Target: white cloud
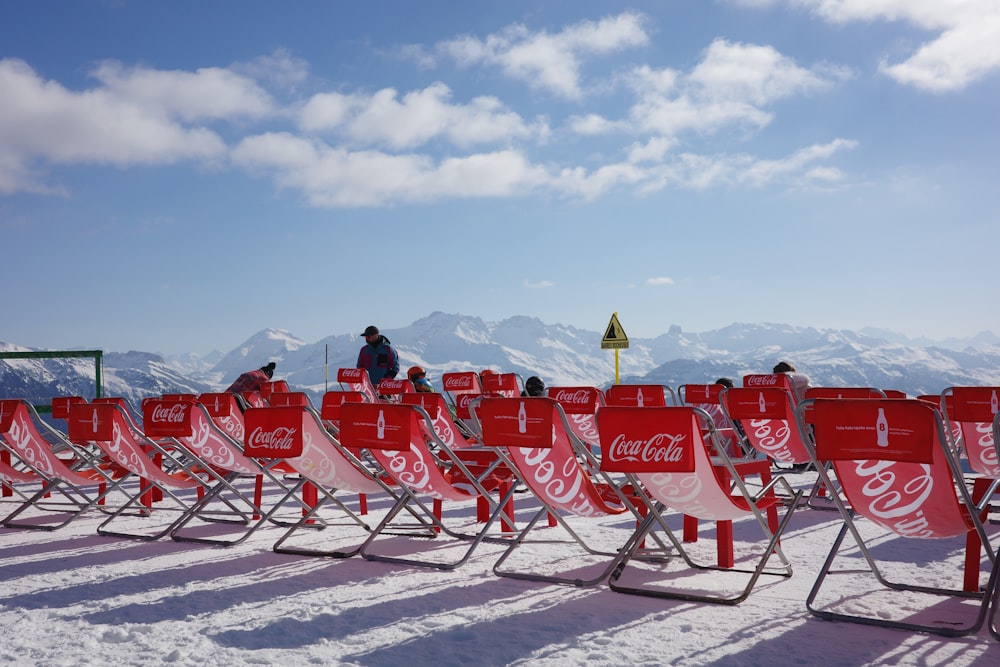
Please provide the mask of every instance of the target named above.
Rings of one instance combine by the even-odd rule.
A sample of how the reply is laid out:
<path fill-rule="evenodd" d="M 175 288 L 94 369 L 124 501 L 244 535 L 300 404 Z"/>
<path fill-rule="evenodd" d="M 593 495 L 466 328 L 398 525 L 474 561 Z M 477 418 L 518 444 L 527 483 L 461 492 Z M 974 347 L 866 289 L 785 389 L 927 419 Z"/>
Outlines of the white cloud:
<path fill-rule="evenodd" d="M 857 146 L 857 142 L 843 139 L 838 139 L 827 144 L 811 146 L 800 150 L 780 160 L 757 160 L 739 173 L 738 180 L 755 185 L 760 185 L 773 182 L 780 177 L 804 172 L 808 167 L 817 161 L 828 158 L 838 151 L 852 149 Z M 835 174 L 831 171 L 818 171 L 811 169 L 808 173 L 812 173 L 813 178 L 820 177 L 828 179 Z"/>
<path fill-rule="evenodd" d="M 650 39 L 643 26 L 643 16 L 633 13 L 624 13 L 595 22 L 585 21 L 569 26 L 556 33 L 544 31 L 533 32 L 523 25 L 514 25 L 481 39 L 468 36 L 438 44 L 439 51 L 464 65 L 488 64 L 500 67 L 507 76 L 525 82 L 532 87 L 544 89 L 569 99 L 579 99 L 582 95 L 580 77 L 581 62 L 586 56 L 606 54 L 646 45 Z"/>
<path fill-rule="evenodd" d="M 228 70 L 219 68 L 202 68 L 193 72 L 156 70 L 140 67 L 126 68 L 116 61 L 105 61 L 91 75 L 103 84 L 103 91 L 113 100 L 125 105 L 134 105 L 151 114 L 163 114 L 189 122 L 212 119 L 244 117 L 257 118 L 269 115 L 274 112 L 274 105 L 269 95 L 252 80 Z"/>
<path fill-rule="evenodd" d="M 770 46 L 739 44 L 717 39 L 709 46 L 700 62 L 687 75 L 671 69 L 658 70 L 645 66 L 634 69 L 629 83 L 639 98 L 628 113 L 636 131 L 648 132 L 670 137 L 689 131 L 710 133 L 731 125 L 745 125 L 757 128 L 764 127 L 772 121 L 774 115 L 763 107 L 776 101 L 796 94 L 806 94 L 826 88 L 845 73 L 818 66 L 811 70 L 799 66 Z"/>
<path fill-rule="evenodd" d="M 148 71 L 134 70 L 130 76 L 106 63 L 95 73 L 106 85 L 80 92 L 69 90 L 57 82 L 44 80 L 28 64 L 15 58 L 0 61 L 0 144 L 4 158 L 0 162 L 0 191 L 7 193 L 23 190 L 43 192 L 59 189 L 43 183 L 36 164 L 111 164 L 121 166 L 141 164 L 167 164 L 186 159 L 215 159 L 224 156 L 225 144 L 212 130 L 201 127 L 187 127 L 180 121 L 191 118 L 214 117 L 236 112 L 225 100 L 203 101 L 196 98 L 210 88 L 209 82 L 223 86 L 218 98 L 226 97 L 227 88 L 247 92 L 245 85 L 210 72 L 191 77 L 147 76 Z"/>
<path fill-rule="evenodd" d="M 674 285 L 674 280 L 669 277 L 651 277 L 646 280 L 646 285 L 655 286 L 670 285 Z"/>
<path fill-rule="evenodd" d="M 310 69 L 308 64 L 305 60 L 295 57 L 285 49 L 279 49 L 271 54 L 252 59 L 251 61 L 235 63 L 228 68 L 234 72 L 259 82 L 266 81 L 281 89 L 288 90 L 294 90 L 308 79 Z"/>
<path fill-rule="evenodd" d="M 555 287 L 556 284 L 554 282 L 547 280 L 535 281 L 531 281 L 526 278 L 523 282 L 524 287 L 530 289 L 543 289 Z"/>
<path fill-rule="evenodd" d="M 301 190 L 312 205 L 319 207 L 379 206 L 399 203 L 432 201 L 443 198 L 474 198 L 524 195 L 549 181 L 545 170 L 531 164 L 520 151 L 505 150 L 434 161 L 428 156 L 416 154 L 393 155 L 373 150 L 352 151 L 311 141 L 285 133 L 273 133 L 246 138 L 233 150 L 233 162 L 239 166 L 272 174 L 279 185 Z"/>
<path fill-rule="evenodd" d="M 716 38 L 708 48 L 703 59 L 686 78 L 687 85 L 698 98 L 714 100 L 734 100 L 742 104 L 764 105 L 789 96 L 820 89 L 828 86 L 830 82 L 814 72 L 796 65 L 794 61 L 770 46 L 734 43 Z"/>
<path fill-rule="evenodd" d="M 460 147 L 526 138 L 541 130 L 528 124 L 518 115 L 506 108 L 496 97 L 480 96 L 465 105 L 451 103 L 451 89 L 439 81 L 423 89 L 407 93 L 400 98 L 394 88 L 383 89 L 370 96 L 331 93 L 316 95 L 304 106 L 300 118 L 300 126 L 309 131 L 338 130 L 348 142 L 357 145 L 381 145 L 397 150 L 413 148 L 441 136 Z"/>
<path fill-rule="evenodd" d="M 1000 3 L 995 0 L 788 0 L 794 5 L 807 7 L 828 20 L 839 23 L 854 21 L 905 21 L 924 29 L 939 32 L 935 38 L 923 44 L 913 55 L 898 63 L 883 62 L 880 69 L 898 82 L 933 92 L 959 90 L 1000 68 Z"/>

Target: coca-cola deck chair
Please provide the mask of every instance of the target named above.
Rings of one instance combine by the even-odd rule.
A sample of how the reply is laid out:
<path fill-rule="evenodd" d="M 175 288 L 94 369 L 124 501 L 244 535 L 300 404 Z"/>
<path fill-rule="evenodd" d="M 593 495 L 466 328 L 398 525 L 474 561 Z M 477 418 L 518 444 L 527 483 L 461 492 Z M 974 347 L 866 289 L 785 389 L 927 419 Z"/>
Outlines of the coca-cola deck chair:
<path fill-rule="evenodd" d="M 178 444 L 164 445 L 137 431 L 122 405 L 114 402 L 92 403 L 70 406 L 68 425 L 69 440 L 80 445 L 100 448 L 109 460 L 140 480 L 134 492 L 128 492 L 128 500 L 111 514 L 97 529 L 99 535 L 154 540 L 169 534 L 198 501 L 198 495 L 211 491 L 211 477 L 207 472 L 208 464 Z M 111 529 L 112 525 L 138 513 L 146 518 L 140 523 L 132 522 L 131 527 L 141 525 L 141 529 Z M 216 517 L 216 521 L 249 522 L 251 516 L 232 509 L 232 518 Z M 175 517 L 167 523 L 155 518 L 161 515 Z"/>
<path fill-rule="evenodd" d="M 966 480 L 972 489 L 972 498 L 978 505 L 984 497 L 994 497 L 1000 486 L 1000 446 L 994 438 L 993 423 L 996 416 L 1000 411 L 1000 386 L 957 386 L 945 389 L 938 398 L 937 404 L 941 410 L 954 450 L 967 461 L 971 474 L 966 474 Z M 966 590 L 978 590 L 978 578 L 979 546 L 975 534 L 970 533 L 966 551 L 967 559 L 967 573 Z"/>
<path fill-rule="evenodd" d="M 511 398 L 521 396 L 524 391 L 524 383 L 520 375 L 513 373 L 488 373 L 481 376 L 483 393 L 489 396 Z"/>
<path fill-rule="evenodd" d="M 483 390 L 480 375 L 472 371 L 443 373 L 442 378 L 442 389 L 445 400 L 453 412 L 455 422 L 467 438 L 479 439 L 481 432 L 470 411 L 470 403 L 483 395 Z"/>
<path fill-rule="evenodd" d="M 1000 481 L 1000 457 L 993 433 L 993 420 L 1000 411 L 1000 387 L 992 386 L 956 386 L 945 389 L 942 393 L 939 404 L 944 413 L 944 417 L 954 423 L 960 432 L 960 438 L 954 443 L 956 448 L 968 461 L 970 467 L 977 477 L 994 480 L 994 488 Z"/>
<path fill-rule="evenodd" d="M 246 451 L 254 456 L 282 460 L 315 488 L 318 494 L 310 509 L 279 538 L 272 547 L 275 552 L 300 555 L 345 558 L 356 555 L 373 530 L 359 514 L 367 503 L 361 501 L 371 494 L 386 495 L 392 501 L 398 501 L 401 495 L 377 464 L 370 464 L 357 452 L 344 447 L 325 427 L 321 415 L 303 401 L 286 400 L 286 405 L 248 410 L 246 414 Z M 359 512 L 349 507 L 344 494 L 359 494 Z M 433 535 L 430 524 L 418 522 L 419 527 L 427 537 Z M 330 506 L 337 508 L 333 515 L 325 510 Z M 361 404 L 347 402 L 339 407 Z M 303 530 L 309 540 L 302 538 Z M 320 533 L 317 528 L 328 528 Z"/>
<path fill-rule="evenodd" d="M 721 405 L 725 414 L 736 427 L 743 440 L 743 451 L 755 452 L 768 458 L 778 465 L 779 470 L 787 470 L 796 465 L 810 464 L 812 460 L 805 446 L 803 433 L 796 424 L 794 398 L 792 392 L 784 386 L 761 386 L 728 388 L 721 393 Z M 808 496 L 807 504 L 814 509 L 834 509 L 824 500 L 826 491 L 818 477 Z M 775 377 L 788 379 L 779 374 Z"/>
<path fill-rule="evenodd" d="M 106 462 L 100 453 L 75 445 L 62 434 L 39 418 L 34 406 L 22 399 L 0 399 L 0 452 L 4 454 L 0 474 L 22 500 L 1 522 L 4 527 L 47 530 L 57 530 L 88 510 L 102 504 L 107 496 L 118 487 L 127 475 L 116 470 Z M 61 419 L 58 405 L 63 405 L 68 412 L 69 401 L 55 402 L 54 415 Z M 73 402 L 85 403 L 83 398 L 73 397 Z"/>
<path fill-rule="evenodd" d="M 569 387 L 554 386 L 547 389 L 547 396 L 560 403 L 569 425 L 574 434 L 582 441 L 588 444 L 595 453 L 600 453 L 600 441 L 596 423 L 596 413 L 605 403 L 604 394 L 599 388 L 587 386 Z"/>
<path fill-rule="evenodd" d="M 498 503 L 504 496 L 510 497 L 508 493 L 512 485 L 516 483 L 516 477 L 494 450 L 480 446 L 477 438 L 468 438 L 453 418 L 441 394 L 426 392 L 414 392 L 403 395 L 403 402 L 407 404 L 418 405 L 427 413 L 437 437 L 452 449 L 455 454 L 481 482 L 485 489 L 497 492 Z M 490 505 L 481 496 L 477 501 L 477 519 L 481 522 L 488 521 L 490 513 Z M 508 499 L 503 524 L 504 530 L 513 531 L 513 499 Z M 439 516 L 440 501 L 435 501 L 435 513 Z"/>
<path fill-rule="evenodd" d="M 731 457 L 737 457 L 745 455 L 741 445 L 742 440 L 736 431 L 733 424 L 722 409 L 721 404 L 721 393 L 725 386 L 713 383 L 714 384 L 683 384 L 678 387 L 677 395 L 681 404 L 702 409 L 711 416 L 716 432 L 726 444 L 726 453 Z"/>
<path fill-rule="evenodd" d="M 407 379 L 383 378 L 378 384 L 376 391 L 383 401 L 401 402 L 403 395 L 416 392 L 411 381 Z"/>
<path fill-rule="evenodd" d="M 1000 642 L 1000 625 L 998 625 L 998 610 L 1000 610 L 1000 567 L 995 562 L 992 580 L 992 589 L 988 588 L 986 592 L 991 601 L 991 606 L 989 614 L 988 628 L 992 637 Z M 993 423 L 993 437 L 994 443 L 1000 443 L 1000 411 L 994 416 Z"/>
<path fill-rule="evenodd" d="M 678 405 L 676 394 L 672 388 L 666 385 L 650 384 L 613 384 L 604 391 L 606 404 L 610 406 L 629 407 L 661 407 Z"/>
<path fill-rule="evenodd" d="M 790 519 L 802 492 L 794 490 L 782 476 L 761 475 L 761 482 L 752 489 L 746 483 L 747 471 L 739 469 L 718 444 L 711 447 L 702 435 L 706 432 L 710 439 L 719 442 L 711 416 L 701 409 L 687 406 L 657 408 L 608 407 L 598 413 L 598 422 L 603 450 L 600 468 L 608 472 L 624 474 L 632 485 L 644 491 L 635 495 L 646 503 L 648 514 L 629 542 L 622 564 L 611 576 L 608 586 L 619 592 L 663 598 L 736 605 L 746 599 L 762 574 L 791 577 L 793 567 L 780 549 L 779 539 Z M 739 567 L 726 567 L 697 562 L 692 553 L 692 547 L 683 547 L 661 516 L 659 505 L 708 522 L 739 522 L 742 531 L 756 536 L 753 546 L 742 550 Z M 630 576 L 636 583 L 624 584 L 622 579 L 640 545 L 657 530 L 662 530 L 688 567 L 696 574 L 711 572 L 708 576 L 683 577 L 668 561 L 655 571 L 643 565 L 641 577 Z M 783 502 L 772 490 L 780 484 L 792 499 L 781 520 L 773 528 L 765 513 Z M 772 555 L 780 560 L 779 567 L 767 568 Z M 726 584 L 735 579 L 739 585 Z"/>
<path fill-rule="evenodd" d="M 364 396 L 365 401 L 374 403 L 379 402 L 379 398 L 371 381 L 366 369 L 354 368 L 339 368 L 337 374 L 337 378 L 342 390 L 347 391 L 358 392 Z"/>
<path fill-rule="evenodd" d="M 351 403 L 343 405 L 341 417 L 341 443 L 348 449 L 370 453 L 399 486 L 402 492 L 400 499 L 388 512 L 361 548 L 364 559 L 450 570 L 465 564 L 482 541 L 506 541 L 510 538 L 495 531 L 494 527 L 513 491 L 513 487 L 498 501 L 493 499 L 484 483 L 484 472 L 478 475 L 469 468 L 455 450 L 437 436 L 428 413 L 417 405 L 388 403 L 382 404 Z M 435 529 L 431 536 L 446 536 L 467 547 L 453 558 L 451 549 L 432 548 L 425 556 L 400 555 L 400 537 L 412 537 L 412 525 L 397 523 L 396 518 L 404 509 L 423 518 L 420 528 L 430 523 Z M 474 505 L 482 497 L 491 509 L 488 519 L 478 527 L 460 512 L 453 517 L 446 511 L 447 522 L 426 504 L 426 499 Z M 427 537 L 426 532 L 419 532 L 416 537 Z"/>
<path fill-rule="evenodd" d="M 581 537 L 571 524 L 630 512 L 635 520 L 640 522 L 644 519 L 626 489 L 601 468 L 589 446 L 574 435 L 559 402 L 547 397 L 484 398 L 473 408 L 482 426 L 485 446 L 496 448 L 541 505 L 493 566 L 494 574 L 506 577 L 579 586 L 590 586 L 603 582 L 622 561 L 631 530 L 610 530 L 587 541 Z M 505 563 L 522 547 L 534 543 L 554 544 L 547 550 L 554 555 L 550 562 L 504 567 Z M 552 517 L 557 525 L 546 528 L 537 526 L 544 516 Z M 568 537 L 536 533 L 561 528 Z"/>
<path fill-rule="evenodd" d="M 179 444 L 197 460 L 203 461 L 207 467 L 191 469 L 211 486 L 209 490 L 200 490 L 198 499 L 170 531 L 170 537 L 176 541 L 228 546 L 242 543 L 264 524 L 290 525 L 287 521 L 277 520 L 276 513 L 292 499 L 305 511 L 310 507 L 298 494 L 304 482 L 298 479 L 291 485 L 284 480 L 281 460 L 261 460 L 245 455 L 241 442 L 234 439 L 219 427 L 205 404 L 192 395 L 173 394 L 144 401 L 143 407 L 145 435 L 165 449 L 171 450 L 174 443 Z M 213 401 L 213 409 L 218 415 L 228 408 L 230 417 L 239 412 L 232 394 L 223 394 L 229 402 Z M 205 525 L 239 524 L 239 531 L 205 531 Z M 276 501 L 262 492 L 262 483 L 265 479 L 277 493 Z M 190 526 L 196 520 L 202 522 L 202 526 Z M 248 520 L 233 520 L 234 515 Z"/>
<path fill-rule="evenodd" d="M 808 611 L 819 618 L 952 636 L 975 633 L 985 620 L 990 596 L 980 591 L 965 591 L 950 584 L 957 574 L 934 559 L 937 553 L 942 561 L 950 555 L 949 545 L 975 531 L 985 547 L 992 571 L 987 591 L 992 592 L 998 571 L 995 552 L 988 541 L 981 518 L 984 507 L 975 505 L 963 482 L 958 460 L 948 445 L 940 413 L 927 402 L 903 399 L 808 399 L 796 409 L 799 422 L 810 407 L 814 445 L 806 444 L 844 522 L 806 600 Z M 832 578 L 856 578 L 870 574 L 881 588 L 866 594 L 853 593 L 845 602 Z M 842 547 L 846 536 L 851 535 L 859 551 Z M 925 540 L 925 546 L 912 548 L 908 540 Z M 827 464 L 834 466 L 835 478 L 827 474 Z M 877 613 L 866 614 L 863 610 L 875 608 Z M 869 546 L 878 540 L 878 549 Z"/>

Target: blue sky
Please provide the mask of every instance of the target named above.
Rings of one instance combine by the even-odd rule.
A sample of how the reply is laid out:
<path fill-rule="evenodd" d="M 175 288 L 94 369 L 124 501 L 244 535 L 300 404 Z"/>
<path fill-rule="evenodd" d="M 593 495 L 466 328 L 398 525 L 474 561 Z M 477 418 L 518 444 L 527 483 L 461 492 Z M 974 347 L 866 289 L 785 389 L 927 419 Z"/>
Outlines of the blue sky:
<path fill-rule="evenodd" d="M 263 327 L 283 328 L 311 343 L 329 335 L 405 326 L 437 309 L 495 320 L 519 314 L 602 332 L 614 311 L 629 337 L 656 336 L 674 325 L 701 332 L 741 321 L 837 328 L 884 327 L 913 336 L 969 336 L 985 329 L 1000 332 L 996 262 L 1000 223 L 1000 3 L 991 0 L 698 0 L 615 3 L 582 0 L 481 2 L 15 1 L 0 3 L 0 273 L 5 291 L 0 340 L 32 347 L 174 352 L 229 350 Z"/>

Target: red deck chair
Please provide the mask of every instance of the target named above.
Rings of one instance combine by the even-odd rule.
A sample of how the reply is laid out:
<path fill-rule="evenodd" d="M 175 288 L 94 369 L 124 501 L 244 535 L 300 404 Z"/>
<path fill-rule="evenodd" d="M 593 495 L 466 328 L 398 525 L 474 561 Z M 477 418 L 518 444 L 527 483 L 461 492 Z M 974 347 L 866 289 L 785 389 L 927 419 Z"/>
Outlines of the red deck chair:
<path fill-rule="evenodd" d="M 286 405 L 247 410 L 246 416 L 246 451 L 256 456 L 281 459 L 311 484 L 320 493 L 313 506 L 276 541 L 272 548 L 275 552 L 300 555 L 346 558 L 357 554 L 372 529 L 340 497 L 344 492 L 365 497 L 371 494 L 386 494 L 395 501 L 400 495 L 388 485 L 380 469 L 368 465 L 353 452 L 343 447 L 324 426 L 321 415 L 304 403 L 286 399 Z M 339 529 L 323 531 L 323 542 L 318 542 L 316 527 L 331 526 L 335 521 Z M 332 517 L 321 513 L 322 508 L 331 504 L 339 511 Z M 307 546 L 299 531 L 305 531 L 311 538 Z M 430 526 L 424 526 L 424 534 L 431 535 Z"/>
<path fill-rule="evenodd" d="M 790 577 L 793 568 L 779 547 L 779 539 L 790 519 L 802 492 L 793 490 L 782 476 L 764 479 L 753 493 L 746 485 L 746 476 L 725 453 L 709 446 L 702 435 L 706 431 L 712 439 L 717 437 L 710 414 L 698 408 L 685 407 L 641 408 L 608 406 L 599 412 L 598 420 L 603 451 L 601 470 L 625 474 L 631 483 L 646 492 L 636 496 L 646 499 L 648 518 L 636 529 L 622 564 L 609 579 L 610 588 L 618 592 L 690 601 L 736 604 L 745 600 L 762 574 Z M 683 547 L 659 515 L 657 503 L 697 519 L 721 522 L 749 519 L 759 527 L 763 551 L 750 552 L 750 569 L 714 566 L 696 562 L 687 548 Z M 666 585 L 648 580 L 632 585 L 620 583 L 633 555 L 645 538 L 661 528 L 690 569 L 714 572 L 710 577 L 695 577 L 685 586 L 675 572 L 667 572 L 670 567 L 660 567 Z M 768 508 L 775 508 L 783 502 L 771 490 L 781 483 L 792 500 L 782 520 L 773 529 L 765 515 Z M 741 589 L 724 589 L 717 593 L 703 592 L 706 581 L 721 586 L 725 580 L 722 572 L 749 574 Z M 767 564 L 773 554 L 782 562 L 780 568 L 768 569 Z"/>
<path fill-rule="evenodd" d="M 236 442 L 242 443 L 244 438 L 244 423 L 242 413 L 237 405 L 234 394 L 224 392 L 220 393 L 208 392 L 199 395 L 197 401 L 203 405 L 217 427 Z"/>
<path fill-rule="evenodd" d="M 893 546 L 901 541 L 882 541 L 877 550 L 870 547 L 871 529 L 865 529 L 866 539 L 857 525 L 863 519 L 892 537 L 925 540 L 963 539 L 974 530 L 985 545 L 991 566 L 990 591 L 997 574 L 995 551 L 989 545 L 981 518 L 984 508 L 975 504 L 966 489 L 958 462 L 948 444 L 940 413 L 926 402 L 906 399 L 814 399 L 798 407 L 797 416 L 801 424 L 805 410 L 811 402 L 812 430 L 816 444 L 806 443 L 844 521 L 806 601 L 808 611 L 819 618 L 958 637 L 976 632 L 984 623 L 990 596 L 979 591 L 970 592 L 946 586 L 951 575 L 935 564 L 932 550 L 921 550 L 918 562 Z M 829 577 L 858 577 L 860 560 L 886 593 L 906 592 L 905 608 L 912 615 L 887 617 L 894 605 L 881 596 L 877 614 L 864 614 L 865 604 L 854 594 L 846 605 L 839 592 L 823 604 L 817 602 Z M 978 612 L 970 622 L 961 620 L 968 611 L 963 600 L 977 599 Z M 850 533 L 861 553 L 842 549 L 843 540 Z M 924 599 L 928 607 L 917 614 L 912 611 Z M 833 465 L 835 480 L 827 474 L 827 462 Z M 916 582 L 933 578 L 941 583 L 934 585 Z M 834 569 L 834 565 L 849 563 L 850 568 Z M 952 603 L 942 604 L 942 598 L 952 599 Z"/>
<path fill-rule="evenodd" d="M 547 388 L 547 396 L 560 403 L 569 425 L 574 434 L 582 441 L 588 444 L 595 453 L 600 452 L 600 441 L 596 423 L 596 415 L 599 408 L 605 405 L 604 394 L 599 388 L 587 386 L 571 387 L 562 387 L 556 386 Z"/>
<path fill-rule="evenodd" d="M 729 388 L 721 393 L 721 406 L 728 419 L 737 426 L 745 440 L 744 450 L 755 451 L 782 465 L 803 464 L 811 461 L 794 421 L 794 398 L 792 392 L 786 387 L 761 385 L 753 387 Z"/>
<path fill-rule="evenodd" d="M 605 400 L 607 405 L 622 407 L 658 407 L 673 406 L 678 404 L 674 390 L 668 386 L 652 384 L 615 384 L 605 389 Z"/>
<path fill-rule="evenodd" d="M 291 391 L 286 380 L 275 380 L 266 382 L 261 385 L 260 394 L 263 400 L 269 403 L 273 393 L 286 393 Z"/>
<path fill-rule="evenodd" d="M 733 425 L 721 407 L 720 394 L 725 385 L 713 384 L 684 384 L 679 386 L 677 394 L 682 405 L 701 408 L 711 416 L 716 432 L 726 444 L 726 453 L 731 457 L 737 457 L 745 455 L 741 447 L 741 440 L 736 433 Z"/>
<path fill-rule="evenodd" d="M 988 626 L 991 636 L 998 641 L 1000 641 L 1000 627 L 997 622 L 998 614 L 998 609 L 1000 609 L 1000 566 L 994 564 L 994 572 L 992 578 L 992 588 L 988 585 L 986 593 L 991 601 Z M 1000 443 L 1000 411 L 994 416 L 993 423 L 993 437 L 994 443 Z"/>
<path fill-rule="evenodd" d="M 123 481 L 126 474 L 114 470 L 100 454 L 77 446 L 39 418 L 33 405 L 21 399 L 0 399 L 0 451 L 6 455 L 0 473 L 17 490 L 22 502 L 0 522 L 4 527 L 47 530 L 57 530 L 88 510 L 103 504 L 105 498 Z M 17 519 L 30 510 L 41 514 Z M 32 485 L 30 491 L 20 491 L 20 485 Z M 52 493 L 61 496 L 61 501 L 50 500 Z M 83 398 L 73 397 L 75 402 L 85 402 Z M 63 401 L 62 405 L 68 410 L 70 403 Z M 60 415 L 57 407 L 53 413 L 58 419 Z M 59 517 L 55 522 L 48 520 L 53 516 Z M 42 434 L 43 429 L 49 434 L 48 439 Z"/>
<path fill-rule="evenodd" d="M 480 436 L 478 425 L 474 421 L 469 409 L 471 401 L 483 395 L 483 390 L 480 375 L 474 372 L 460 372 L 444 373 L 442 377 L 442 387 L 445 400 L 454 412 L 454 420 L 467 438 L 478 440 Z"/>
<path fill-rule="evenodd" d="M 957 386 L 944 389 L 938 401 L 943 417 L 951 427 L 949 431 L 953 448 L 963 458 L 967 460 L 973 474 L 968 477 L 973 489 L 972 498 L 978 505 L 984 497 L 993 497 L 1000 486 L 1000 447 L 994 438 L 993 422 L 1000 409 L 1000 387 L 990 386 Z M 966 590 L 978 590 L 978 566 L 980 554 L 976 536 L 970 532 L 967 547 L 967 573 Z"/>
<path fill-rule="evenodd" d="M 362 394 L 368 402 L 377 403 L 379 399 L 374 387 L 371 382 L 368 373 L 366 369 L 352 368 L 338 368 L 337 378 L 342 390 L 358 392 Z"/>
<path fill-rule="evenodd" d="M 364 396 L 361 392 L 349 391 L 335 391 L 327 391 L 322 397 L 321 408 L 321 417 L 328 430 L 335 436 L 339 435 L 340 427 L 340 420 L 341 408 L 345 403 L 354 402 L 363 402 L 366 400 Z"/>
<path fill-rule="evenodd" d="M 519 374 L 513 373 L 490 373 L 482 376 L 482 385 L 484 394 L 491 396 L 511 398 L 521 396 L 524 391 L 524 384 Z"/>
<path fill-rule="evenodd" d="M 493 528 L 513 490 L 496 502 L 483 484 L 483 479 L 472 472 L 454 450 L 437 436 L 427 413 L 417 405 L 350 403 L 342 407 L 341 442 L 347 449 L 369 452 L 387 473 L 392 476 L 402 491 L 400 499 L 389 511 L 361 548 L 361 554 L 365 559 L 450 570 L 465 564 L 482 541 L 505 542 L 511 538 L 493 532 Z M 447 561 L 441 558 L 442 551 L 434 550 L 435 557 L 409 557 L 375 550 L 391 540 L 379 539 L 387 535 L 404 535 L 411 527 L 394 521 L 404 509 L 425 519 L 420 527 L 432 523 L 438 535 L 445 535 L 469 547 L 458 557 Z M 477 529 L 471 529 L 463 519 L 443 521 L 424 501 L 428 498 L 451 502 L 475 501 L 484 497 L 490 506 L 490 517 Z"/>
<path fill-rule="evenodd" d="M 282 477 L 282 460 L 260 460 L 245 455 L 241 441 L 234 440 L 218 427 L 205 406 L 193 395 L 167 395 L 160 399 L 147 399 L 143 405 L 145 435 L 168 451 L 176 442 L 209 467 L 196 472 L 212 485 L 210 490 L 202 491 L 198 500 L 170 531 L 170 537 L 176 541 L 229 546 L 241 543 L 267 522 L 288 526 L 292 524 L 275 518 L 276 513 L 291 500 L 306 511 L 311 505 L 298 494 L 305 480 L 298 480 L 290 486 Z M 183 530 L 196 519 L 213 524 L 238 524 L 242 528 L 234 535 L 207 535 L 200 527 L 197 535 Z M 264 503 L 260 484 L 255 481 L 267 479 L 280 496 L 277 500 Z M 243 477 L 255 480 L 254 489 L 245 489 L 241 483 Z M 234 511 L 240 516 L 251 515 L 248 521 L 231 521 Z"/>
<path fill-rule="evenodd" d="M 570 522 L 631 512 L 636 521 L 642 521 L 643 517 L 625 489 L 603 471 L 589 447 L 572 433 L 560 403 L 548 397 L 484 398 L 473 408 L 482 426 L 485 446 L 495 447 L 542 505 L 493 566 L 494 574 L 518 579 L 584 586 L 594 585 L 604 581 L 623 560 L 625 544 L 631 531 L 618 531 L 601 537 L 614 543 L 602 548 L 588 543 L 574 530 Z M 556 549 L 559 560 L 554 563 L 533 563 L 533 567 L 504 568 L 504 563 L 521 547 L 534 541 L 573 546 L 573 554 L 586 556 L 583 563 L 577 558 L 567 558 L 567 548 Z M 546 515 L 553 517 L 570 539 L 559 540 L 549 536 L 533 539 L 537 524 Z M 584 575 L 582 570 L 592 570 L 595 564 L 600 567 L 597 574 Z"/>
<path fill-rule="evenodd" d="M 109 460 L 141 479 L 137 491 L 96 529 L 100 535 L 152 540 L 168 535 L 196 504 L 198 491 L 203 494 L 211 490 L 211 476 L 205 472 L 210 465 L 178 445 L 163 446 L 137 430 L 124 407 L 114 402 L 77 404 L 70 407 L 68 425 L 69 440 L 80 445 L 100 448 Z M 176 518 L 168 524 L 150 519 L 144 523 L 142 531 L 111 530 L 110 526 L 124 516 L 137 512 L 149 517 L 165 513 L 176 514 Z M 249 522 L 251 514 L 241 514 L 234 509 L 232 522 Z M 160 493 L 156 499 L 160 503 L 154 511 L 149 500 L 154 490 Z"/>
<path fill-rule="evenodd" d="M 464 372 L 456 372 L 444 373 L 442 376 L 442 387 L 443 393 L 447 402 L 454 407 L 458 396 L 465 394 L 472 394 L 479 395 L 483 393 L 482 383 L 479 374 L 469 371 Z"/>
<path fill-rule="evenodd" d="M 956 447 L 968 461 L 971 468 L 977 475 L 1000 481 L 1000 457 L 993 433 L 993 420 L 1000 410 L 1000 387 L 988 386 L 956 386 L 947 388 L 942 392 L 940 405 L 944 411 L 945 418 L 956 424 L 960 432 L 960 439 L 956 439 L 954 443 Z"/>
<path fill-rule="evenodd" d="M 508 495 L 512 485 L 516 483 L 516 476 L 504 463 L 494 450 L 481 447 L 477 439 L 466 437 L 462 430 L 454 420 L 441 394 L 426 392 L 414 392 L 403 395 L 403 403 L 420 406 L 427 414 L 432 424 L 436 436 L 453 450 L 456 456 L 460 458 L 474 476 L 481 480 L 485 489 L 497 492 L 498 501 Z M 484 522 L 489 519 L 490 504 L 482 497 L 477 500 L 477 521 Z M 513 531 L 514 511 L 512 497 L 507 502 L 503 523 L 504 530 Z M 435 501 L 435 515 L 440 516 L 440 501 Z"/>
<path fill-rule="evenodd" d="M 377 394 L 381 397 L 383 401 L 387 400 L 393 402 L 401 402 L 402 395 L 415 392 L 412 382 L 407 379 L 397 379 L 383 378 L 379 383 L 377 389 Z"/>
<path fill-rule="evenodd" d="M 728 388 L 721 393 L 721 405 L 724 412 L 737 429 L 743 440 L 744 451 L 754 451 L 781 466 L 791 466 L 809 464 L 812 460 L 804 444 L 805 434 L 796 423 L 794 397 L 788 378 L 781 374 L 761 376 L 748 376 L 744 378 L 764 378 L 760 381 L 750 380 L 754 387 Z M 808 495 L 807 504 L 814 509 L 834 509 L 826 499 L 826 489 L 819 476 Z"/>

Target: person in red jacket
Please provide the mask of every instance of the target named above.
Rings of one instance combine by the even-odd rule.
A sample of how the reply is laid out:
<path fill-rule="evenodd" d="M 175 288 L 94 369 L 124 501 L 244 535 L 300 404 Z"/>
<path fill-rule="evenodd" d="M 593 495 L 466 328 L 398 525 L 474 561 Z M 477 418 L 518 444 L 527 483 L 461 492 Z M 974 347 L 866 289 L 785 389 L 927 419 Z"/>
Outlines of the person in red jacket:
<path fill-rule="evenodd" d="M 262 385 L 271 380 L 274 371 L 276 367 L 276 363 L 272 361 L 256 370 L 246 372 L 240 375 L 225 391 L 239 395 L 247 391 L 260 391 Z"/>

